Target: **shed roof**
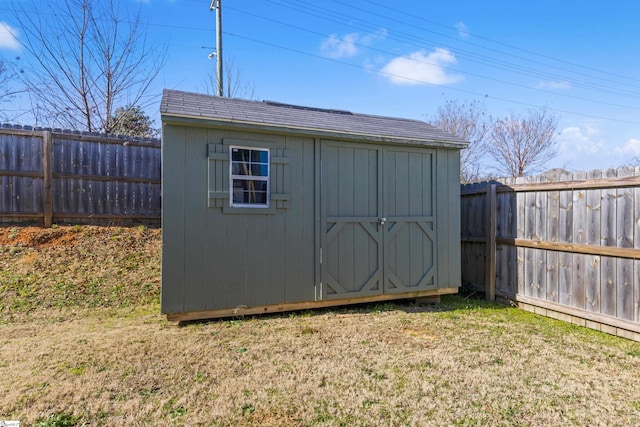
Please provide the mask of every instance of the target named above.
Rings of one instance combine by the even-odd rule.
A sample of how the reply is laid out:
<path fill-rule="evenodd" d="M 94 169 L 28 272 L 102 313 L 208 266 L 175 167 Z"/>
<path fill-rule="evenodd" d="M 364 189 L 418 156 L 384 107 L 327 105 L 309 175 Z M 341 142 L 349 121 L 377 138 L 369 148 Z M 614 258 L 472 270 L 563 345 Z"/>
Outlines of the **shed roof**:
<path fill-rule="evenodd" d="M 352 113 L 348 111 L 325 109 L 285 104 L 270 101 L 253 101 L 164 89 L 160 110 L 163 119 L 193 120 L 251 126 L 257 128 L 276 130 L 301 132 L 309 134 L 341 136 L 356 139 L 407 143 L 434 144 L 461 148 L 467 147 L 468 142 L 422 121 L 399 118 Z"/>

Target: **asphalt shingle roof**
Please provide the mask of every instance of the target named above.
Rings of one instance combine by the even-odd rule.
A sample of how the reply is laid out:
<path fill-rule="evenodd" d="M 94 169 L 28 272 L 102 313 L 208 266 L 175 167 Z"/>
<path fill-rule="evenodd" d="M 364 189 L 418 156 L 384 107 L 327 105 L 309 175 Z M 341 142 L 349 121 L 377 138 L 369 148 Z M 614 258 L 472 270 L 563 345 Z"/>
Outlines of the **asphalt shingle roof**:
<path fill-rule="evenodd" d="M 466 141 L 432 126 L 423 121 L 352 113 L 347 111 L 323 109 L 285 104 L 267 101 L 253 101 L 164 89 L 160 110 L 163 120 L 170 117 L 210 120 L 240 124 L 244 123 L 253 125 L 305 131 L 315 133 L 331 133 L 358 136 L 365 139 L 380 139 L 394 141 L 436 142 L 464 148 Z"/>

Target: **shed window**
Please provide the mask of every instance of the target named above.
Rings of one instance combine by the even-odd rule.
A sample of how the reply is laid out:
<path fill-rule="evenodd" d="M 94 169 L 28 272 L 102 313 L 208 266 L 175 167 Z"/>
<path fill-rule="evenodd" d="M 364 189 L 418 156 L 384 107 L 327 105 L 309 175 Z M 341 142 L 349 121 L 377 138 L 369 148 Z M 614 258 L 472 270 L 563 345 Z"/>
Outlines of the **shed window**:
<path fill-rule="evenodd" d="M 231 160 L 230 165 L 230 184 L 231 188 L 230 195 L 230 205 L 234 207 L 255 207 L 257 208 L 269 206 L 269 174 L 270 176 L 269 160 L 270 154 L 268 149 L 261 149 L 231 146 L 230 151 Z"/>

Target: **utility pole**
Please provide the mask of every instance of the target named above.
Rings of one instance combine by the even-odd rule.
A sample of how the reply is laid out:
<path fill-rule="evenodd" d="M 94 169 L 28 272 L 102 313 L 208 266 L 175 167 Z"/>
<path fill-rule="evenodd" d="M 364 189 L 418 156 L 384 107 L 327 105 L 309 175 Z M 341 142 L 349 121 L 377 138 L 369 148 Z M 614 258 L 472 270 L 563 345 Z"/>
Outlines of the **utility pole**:
<path fill-rule="evenodd" d="M 217 74 L 216 72 L 217 80 L 217 96 L 223 96 L 223 73 L 222 50 L 222 15 L 221 0 L 212 0 L 210 7 L 210 11 L 216 10 L 216 64 Z"/>

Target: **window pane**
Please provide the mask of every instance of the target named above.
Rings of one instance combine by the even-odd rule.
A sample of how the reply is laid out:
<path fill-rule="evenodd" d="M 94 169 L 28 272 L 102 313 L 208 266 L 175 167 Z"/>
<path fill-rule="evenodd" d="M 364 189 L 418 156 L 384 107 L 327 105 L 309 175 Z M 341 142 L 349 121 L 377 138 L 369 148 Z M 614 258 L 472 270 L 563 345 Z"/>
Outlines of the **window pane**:
<path fill-rule="evenodd" d="M 258 181 L 238 179 L 233 179 L 233 203 L 246 204 L 267 204 L 267 182 L 263 181 Z"/>
<path fill-rule="evenodd" d="M 251 150 L 251 162 L 257 162 L 267 164 L 268 162 L 268 153 L 267 151 L 259 150 Z"/>
<path fill-rule="evenodd" d="M 245 171 L 247 167 L 245 163 L 233 162 L 232 163 L 232 174 L 235 175 L 246 175 Z"/>
<path fill-rule="evenodd" d="M 233 204 L 251 204 L 266 205 L 266 192 L 253 192 L 238 190 L 234 190 L 233 197 Z"/>
<path fill-rule="evenodd" d="M 258 164 L 252 164 L 251 167 L 251 174 L 254 176 L 268 176 L 268 165 Z"/>
<path fill-rule="evenodd" d="M 232 160 L 235 161 L 243 161 L 248 162 L 250 159 L 250 150 L 248 149 L 233 148 L 232 151 Z"/>

